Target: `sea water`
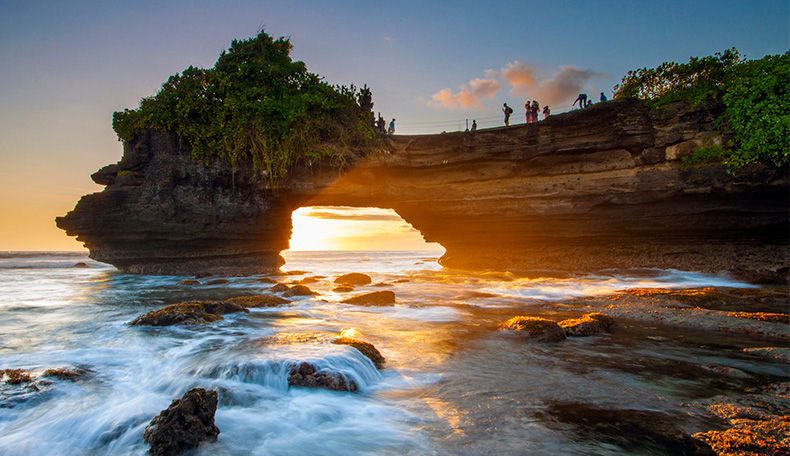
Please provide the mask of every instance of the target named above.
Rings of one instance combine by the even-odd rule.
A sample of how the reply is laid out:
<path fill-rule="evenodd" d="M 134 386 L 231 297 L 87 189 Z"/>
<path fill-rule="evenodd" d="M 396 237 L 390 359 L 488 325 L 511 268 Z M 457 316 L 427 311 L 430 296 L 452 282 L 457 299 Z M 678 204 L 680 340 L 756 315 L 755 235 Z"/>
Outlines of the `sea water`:
<path fill-rule="evenodd" d="M 530 344 L 496 331 L 496 324 L 516 315 L 544 316 L 556 320 L 579 315 L 548 304 L 638 287 L 748 286 L 725 277 L 671 270 L 614 271 L 595 275 L 519 275 L 506 272 L 466 272 L 446 270 L 437 264 L 438 252 L 286 252 L 284 270 L 295 274 L 273 276 L 284 283 L 317 276 L 317 282 L 308 285 L 318 295 L 293 298 L 291 305 L 225 315 L 224 320 L 204 325 L 160 327 L 128 326 L 135 317 L 172 303 L 270 293 L 271 284 L 260 282 L 261 276 L 231 277 L 223 284 L 180 285 L 186 277 L 129 275 L 87 258 L 84 253 L 0 253 L 0 369 L 23 368 L 37 375 L 49 368 L 83 368 L 88 374 L 77 382 L 50 379 L 50 384 L 39 383 L 38 391 L 22 386 L 0 384 L 0 455 L 144 455 L 148 447 L 141 436 L 151 419 L 191 387 L 214 389 L 220 394 L 215 420 L 220 432 L 217 442 L 201 445 L 192 455 L 297 455 L 672 454 L 677 448 L 620 421 L 643 416 L 664 418 L 687 433 L 708 430 L 707 418 L 690 413 L 683 407 L 688 401 L 733 391 L 742 385 L 699 374 L 699 363 L 736 367 L 756 378 L 782 378 L 785 366 L 757 361 L 742 354 L 744 339 L 626 323 L 612 335 L 571 339 L 555 344 Z M 355 393 L 287 386 L 288 369 L 301 361 L 347 376 L 360 387 Z M 373 343 L 387 359 L 382 371 L 355 349 L 327 342 L 352 328 L 356 338 Z M 342 303 L 346 297 L 379 290 L 393 290 L 397 298 L 393 305 L 369 307 Z M 374 282 L 351 293 L 334 292 L 334 278 L 349 271 L 369 274 Z M 612 416 L 613 426 L 596 426 L 588 417 Z"/>

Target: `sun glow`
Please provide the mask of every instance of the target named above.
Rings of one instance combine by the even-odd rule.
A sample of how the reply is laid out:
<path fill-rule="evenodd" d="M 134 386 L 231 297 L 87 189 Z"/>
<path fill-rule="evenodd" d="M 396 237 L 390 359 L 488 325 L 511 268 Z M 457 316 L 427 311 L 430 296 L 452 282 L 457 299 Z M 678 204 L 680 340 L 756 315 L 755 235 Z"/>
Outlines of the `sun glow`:
<path fill-rule="evenodd" d="M 434 243 L 426 243 L 419 232 L 401 218 L 397 213 L 390 209 L 372 208 L 358 208 L 339 206 L 329 207 L 303 207 L 294 211 L 292 216 L 293 228 L 290 244 L 290 250 L 427 250 L 441 251 L 441 245 Z"/>

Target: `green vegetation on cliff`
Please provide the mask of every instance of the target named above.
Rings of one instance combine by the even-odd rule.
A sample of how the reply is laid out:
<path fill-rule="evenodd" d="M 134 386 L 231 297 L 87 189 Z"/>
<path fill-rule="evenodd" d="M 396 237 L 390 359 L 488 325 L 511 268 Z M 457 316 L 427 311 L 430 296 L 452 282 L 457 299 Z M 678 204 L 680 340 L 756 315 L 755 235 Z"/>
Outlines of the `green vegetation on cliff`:
<path fill-rule="evenodd" d="M 684 167 L 711 162 L 724 162 L 731 171 L 751 163 L 771 163 L 778 167 L 787 164 L 790 157 L 790 63 L 790 52 L 780 55 L 771 55 L 758 60 L 743 60 L 734 48 L 711 56 L 700 58 L 692 57 L 686 65 L 668 61 L 655 68 L 630 71 L 614 89 L 614 98 L 640 98 L 654 109 L 675 101 L 684 100 L 695 104 L 709 101 L 722 102 L 726 108 L 725 114 L 717 121 L 721 129 L 726 128 L 732 131 L 733 137 L 725 146 L 710 144 L 701 148 L 693 155 L 684 159 Z"/>
<path fill-rule="evenodd" d="M 173 133 L 190 144 L 195 159 L 206 159 L 216 156 L 235 164 L 244 161 L 252 162 L 261 175 L 272 181 L 285 177 L 289 169 L 300 161 L 307 163 L 328 157 L 337 165 L 343 165 L 350 155 L 363 154 L 375 147 L 377 138 L 372 129 L 372 103 L 369 89 L 328 85 L 318 76 L 307 71 L 305 63 L 290 59 L 291 43 L 285 38 L 274 39 L 263 31 L 255 37 L 242 41 L 234 40 L 228 51 L 223 51 L 212 69 L 189 67 L 181 73 L 171 76 L 156 95 L 142 99 L 137 109 L 127 109 L 113 114 L 113 127 L 120 140 L 129 141 L 149 128 Z"/>

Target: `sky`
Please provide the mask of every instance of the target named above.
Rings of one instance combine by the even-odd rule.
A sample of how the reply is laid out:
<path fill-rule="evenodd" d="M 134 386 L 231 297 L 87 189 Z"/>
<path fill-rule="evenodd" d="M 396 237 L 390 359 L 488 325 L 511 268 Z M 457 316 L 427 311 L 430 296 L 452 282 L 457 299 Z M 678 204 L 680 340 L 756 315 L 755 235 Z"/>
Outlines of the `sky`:
<path fill-rule="evenodd" d="M 523 122 L 523 101 L 535 99 L 556 113 L 567 110 L 579 92 L 586 92 L 596 102 L 601 91 L 611 98 L 613 88 L 629 70 L 709 55 L 735 46 L 748 59 L 783 53 L 790 48 L 790 1 L 730 1 L 492 1 L 246 1 L 0 1 L 0 250 L 76 250 L 82 246 L 54 226 L 54 218 L 71 210 L 82 195 L 102 190 L 89 177 L 94 171 L 121 158 L 122 147 L 111 127 L 112 112 L 137 107 L 141 97 L 153 95 L 167 78 L 191 65 L 209 68 L 233 40 L 253 37 L 262 29 L 274 37 L 288 36 L 293 44 L 292 59 L 304 61 L 309 71 L 323 76 L 328 83 L 371 87 L 375 110 L 388 120 L 396 118 L 396 134 L 419 134 L 464 129 L 467 120 L 477 119 L 480 128 L 501 125 L 501 106 L 506 102 L 515 109 L 514 123 Z"/>

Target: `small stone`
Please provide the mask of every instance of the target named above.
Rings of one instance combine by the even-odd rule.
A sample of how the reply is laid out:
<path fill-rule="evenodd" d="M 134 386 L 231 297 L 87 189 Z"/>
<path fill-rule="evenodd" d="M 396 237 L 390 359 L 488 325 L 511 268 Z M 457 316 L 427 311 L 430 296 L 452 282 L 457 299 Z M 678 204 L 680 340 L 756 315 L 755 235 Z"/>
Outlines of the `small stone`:
<path fill-rule="evenodd" d="M 344 303 L 358 305 L 387 305 L 395 302 L 395 292 L 388 290 L 383 291 L 378 291 L 349 298 L 342 301 Z"/>
<path fill-rule="evenodd" d="M 351 285 L 363 285 L 370 284 L 372 281 L 371 277 L 365 274 L 359 273 L 350 273 L 339 276 L 335 279 L 334 283 L 340 284 Z"/>
<path fill-rule="evenodd" d="M 88 264 L 87 264 L 84 262 L 78 262 L 72 267 L 77 268 L 89 268 Z"/>
<path fill-rule="evenodd" d="M 216 391 L 199 388 L 192 388 L 180 399 L 175 399 L 168 408 L 155 417 L 146 428 L 143 435 L 144 440 L 151 445 L 149 453 L 155 456 L 173 456 L 183 451 L 197 447 L 202 441 L 215 442 L 220 432 L 214 422 L 214 417 L 218 402 L 218 395 Z"/>
<path fill-rule="evenodd" d="M 216 285 L 229 283 L 229 281 L 228 279 L 220 278 L 218 279 L 214 279 L 206 282 L 207 285 Z"/>
<path fill-rule="evenodd" d="M 317 388 L 321 388 L 336 391 L 356 391 L 358 388 L 355 382 L 351 380 L 346 381 L 342 374 L 336 373 L 318 372 L 314 366 L 305 361 L 297 366 L 292 367 L 289 374 L 288 381 L 289 385 Z"/>
<path fill-rule="evenodd" d="M 354 291 L 354 287 L 350 286 L 340 285 L 342 286 L 335 287 L 332 291 L 336 293 L 345 293 Z"/>
<path fill-rule="evenodd" d="M 185 286 L 200 285 L 200 283 L 198 280 L 192 279 L 185 279 L 178 283 L 178 285 Z"/>

